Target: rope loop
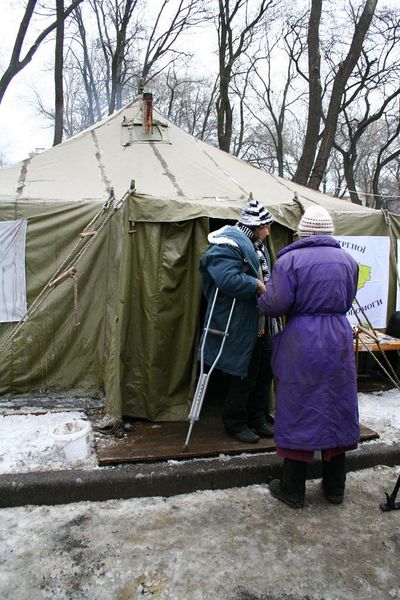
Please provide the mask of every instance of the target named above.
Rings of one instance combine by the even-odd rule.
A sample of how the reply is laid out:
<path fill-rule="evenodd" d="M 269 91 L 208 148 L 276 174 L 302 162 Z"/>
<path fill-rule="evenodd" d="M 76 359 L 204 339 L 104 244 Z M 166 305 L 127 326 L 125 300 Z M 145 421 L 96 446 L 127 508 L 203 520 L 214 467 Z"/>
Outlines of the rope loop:
<path fill-rule="evenodd" d="M 78 309 L 79 311 L 78 300 L 78 284 L 77 277 L 76 273 L 72 273 L 70 276 L 73 284 L 74 302 L 74 323 L 75 327 L 80 326 L 79 315 Z"/>

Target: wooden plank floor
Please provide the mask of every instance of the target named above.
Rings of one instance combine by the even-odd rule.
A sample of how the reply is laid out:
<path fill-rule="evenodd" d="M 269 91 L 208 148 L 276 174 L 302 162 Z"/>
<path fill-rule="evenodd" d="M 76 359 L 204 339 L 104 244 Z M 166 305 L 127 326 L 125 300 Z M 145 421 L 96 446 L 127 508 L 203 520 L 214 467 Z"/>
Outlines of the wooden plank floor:
<path fill-rule="evenodd" d="M 275 444 L 273 438 L 261 438 L 257 444 L 245 444 L 227 436 L 224 431 L 221 419 L 209 418 L 201 420 L 195 424 L 188 449 L 184 449 L 184 444 L 188 429 L 188 422 L 172 422 L 162 423 L 138 422 L 134 424 L 134 429 L 121 439 L 110 436 L 96 434 L 95 439 L 96 449 L 99 465 L 105 465 L 138 462 L 152 462 L 176 459 L 189 459 L 197 457 L 206 457 L 217 456 L 221 454 L 232 455 L 244 453 L 271 452 L 275 451 Z M 378 434 L 365 426 L 361 426 L 361 441 L 378 438 Z"/>

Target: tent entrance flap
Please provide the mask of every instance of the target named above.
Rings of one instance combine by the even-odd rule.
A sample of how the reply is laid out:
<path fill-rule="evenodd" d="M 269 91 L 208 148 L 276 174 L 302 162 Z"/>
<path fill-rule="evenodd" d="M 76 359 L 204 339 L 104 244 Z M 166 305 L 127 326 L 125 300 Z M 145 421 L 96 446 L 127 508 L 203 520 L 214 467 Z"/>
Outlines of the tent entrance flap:
<path fill-rule="evenodd" d="M 122 260 L 123 265 L 120 286 L 120 311 L 119 318 L 121 372 L 120 377 L 121 401 L 120 414 L 154 420 L 173 421 L 187 418 L 197 360 L 196 351 L 198 336 L 201 293 L 198 272 L 200 257 L 207 247 L 208 219 L 195 219 L 183 222 L 167 223 L 135 223 L 135 232 L 128 236 Z M 113 392 L 109 389 L 107 396 L 111 414 L 118 414 L 118 409 L 113 402 Z"/>

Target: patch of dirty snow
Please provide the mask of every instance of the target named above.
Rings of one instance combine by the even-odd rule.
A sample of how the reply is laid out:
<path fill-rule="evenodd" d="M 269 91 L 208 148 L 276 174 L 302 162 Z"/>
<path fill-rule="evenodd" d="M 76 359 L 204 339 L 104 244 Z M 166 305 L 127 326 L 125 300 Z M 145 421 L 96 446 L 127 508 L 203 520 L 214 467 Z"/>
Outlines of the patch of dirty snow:
<path fill-rule="evenodd" d="M 85 414 L 80 412 L 59 412 L 36 415 L 16 415 L 0 416 L 0 473 L 25 472 L 72 468 L 91 469 L 97 467 L 97 459 L 93 447 L 93 433 L 89 432 L 90 448 L 90 454 L 88 458 L 77 460 L 67 461 L 64 448 L 56 444 L 52 434 L 55 429 L 65 423 L 86 418 Z"/>
<path fill-rule="evenodd" d="M 359 406 L 360 422 L 364 425 L 376 431 L 379 435 L 379 439 L 371 441 L 367 443 L 380 443 L 391 444 L 400 443 L 400 392 L 396 387 L 394 389 L 382 392 L 366 393 L 359 393 Z"/>

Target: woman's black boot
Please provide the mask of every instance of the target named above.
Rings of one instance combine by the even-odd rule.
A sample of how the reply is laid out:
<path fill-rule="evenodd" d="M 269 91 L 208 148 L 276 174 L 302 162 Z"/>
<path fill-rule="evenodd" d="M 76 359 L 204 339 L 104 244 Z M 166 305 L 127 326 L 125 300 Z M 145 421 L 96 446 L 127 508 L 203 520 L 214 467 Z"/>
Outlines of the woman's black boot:
<path fill-rule="evenodd" d="M 301 461 L 297 461 L 285 458 L 282 470 L 282 476 L 281 480 L 272 480 L 269 485 L 269 488 L 272 496 L 280 500 L 292 508 L 302 508 L 304 505 L 305 487 L 307 463 Z"/>
<path fill-rule="evenodd" d="M 345 453 L 344 453 L 334 457 L 329 461 L 322 461 L 323 469 L 322 485 L 324 494 L 328 501 L 334 504 L 340 504 L 343 502 L 344 496 L 346 477 L 345 464 Z"/>

